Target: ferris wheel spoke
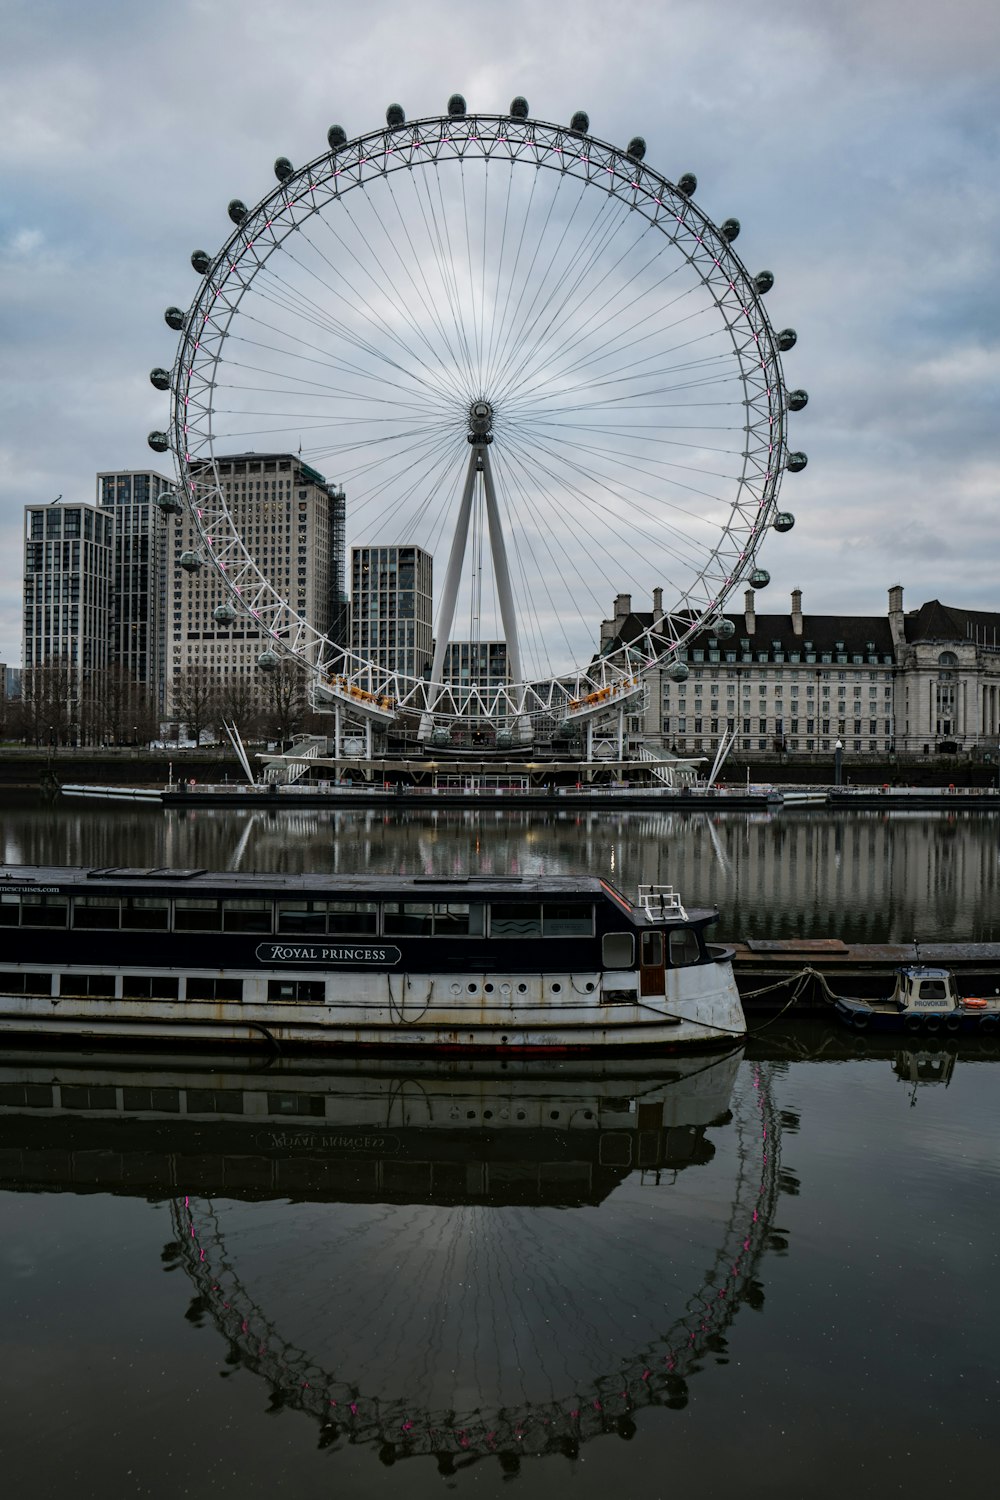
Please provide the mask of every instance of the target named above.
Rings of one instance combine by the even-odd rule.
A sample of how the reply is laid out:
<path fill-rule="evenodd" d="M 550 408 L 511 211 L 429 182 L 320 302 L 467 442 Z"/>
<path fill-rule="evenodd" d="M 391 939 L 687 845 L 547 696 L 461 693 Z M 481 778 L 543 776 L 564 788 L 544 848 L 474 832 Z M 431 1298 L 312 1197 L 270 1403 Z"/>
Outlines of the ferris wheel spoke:
<path fill-rule="evenodd" d="M 600 528 L 606 539 L 606 550 L 609 557 L 622 558 L 629 556 L 643 563 L 648 563 L 650 545 L 681 564 L 703 566 L 706 554 L 705 548 L 691 548 L 691 538 L 675 526 L 661 522 L 655 514 L 637 508 L 634 495 L 623 494 L 621 485 L 610 479 L 605 480 L 602 489 L 610 492 L 620 504 L 611 507 L 571 477 L 575 473 L 584 482 L 592 482 L 592 472 L 581 465 L 573 466 L 564 460 L 559 471 L 544 462 L 537 451 L 521 454 L 522 462 L 543 474 L 555 485 L 576 499 L 582 509 Z M 626 536 L 625 518 L 638 512 L 650 525 L 648 529 L 631 522 Z M 644 494 L 643 499 L 653 498 Z"/>
<path fill-rule="evenodd" d="M 404 360 L 391 357 L 368 338 L 353 330 L 340 320 L 335 318 L 312 299 L 306 298 L 299 293 L 282 297 L 265 290 L 261 292 L 261 299 L 296 315 L 308 324 L 336 339 L 345 341 L 358 351 L 395 370 L 421 386 L 430 393 L 438 393 L 433 371 L 422 373 L 410 359 Z M 409 354 L 408 346 L 398 338 L 395 345 L 405 354 Z M 374 381 L 377 377 L 374 372 L 369 372 L 368 378 Z"/>
<path fill-rule="evenodd" d="M 392 179 L 388 179 L 387 184 L 394 210 L 409 251 L 409 258 L 400 255 L 400 259 L 423 309 L 437 331 L 452 369 L 452 386 L 457 392 L 459 388 L 456 373 L 460 364 L 460 357 L 452 336 L 438 310 L 437 301 L 424 269 L 424 258 L 416 246 L 409 222 L 402 210 Z M 416 267 L 422 286 L 422 291 L 413 274 L 412 267 Z"/>
<path fill-rule="evenodd" d="M 408 358 L 420 364 L 430 382 L 439 376 L 440 367 L 439 352 L 410 310 L 406 297 L 397 291 L 376 249 L 360 223 L 358 214 L 352 212 L 348 197 L 345 201 L 345 213 L 365 253 L 359 254 L 357 245 L 351 246 L 327 219 L 320 220 L 350 265 L 371 282 L 373 295 L 387 301 L 425 350 L 431 362 L 416 353 L 411 343 L 398 334 L 386 317 L 372 306 L 371 301 L 304 230 L 301 235 L 313 252 L 334 275 L 332 281 L 309 267 L 299 258 L 287 252 L 292 260 L 313 277 L 328 295 L 342 302 L 356 318 L 372 325 L 376 332 L 396 345 Z M 386 234 L 384 224 L 370 195 L 366 194 L 366 205 L 375 218 L 388 244 L 393 245 L 392 236 Z M 381 280 L 371 270 L 373 264 L 381 271 Z M 453 384 L 453 394 L 459 395 L 459 387 Z M 344 287 L 350 291 L 351 297 L 345 296 Z M 445 379 L 450 377 L 445 366 Z"/>
<path fill-rule="evenodd" d="M 541 226 L 536 236 L 533 250 L 521 280 L 521 284 L 516 301 L 512 309 L 505 305 L 504 317 L 508 331 L 498 346 L 496 369 L 501 370 L 506 367 L 510 342 L 515 339 L 528 316 L 530 307 L 538 295 L 537 284 L 526 309 L 523 301 L 528 293 L 553 215 L 558 205 L 558 197 L 566 178 L 560 173 L 555 190 L 552 194 Z M 561 237 L 553 247 L 549 265 L 556 254 L 561 243 Z M 494 374 L 492 379 L 499 389 L 501 382 Z M 532 196 L 527 207 L 527 213 L 531 210 L 534 201 Z M 523 233 L 527 233 L 527 220 L 526 216 Z M 548 276 L 548 266 L 541 278 Z"/>
<path fill-rule="evenodd" d="M 621 255 L 598 273 L 600 258 L 625 227 L 626 221 L 620 214 L 621 205 L 609 197 L 603 206 L 611 221 L 603 227 L 600 217 L 596 218 L 592 230 L 594 237 L 592 244 L 587 237 L 579 248 L 575 260 L 582 262 L 576 267 L 572 264 L 568 267 L 562 300 L 554 303 L 548 323 L 535 331 L 534 353 L 537 359 L 548 349 L 558 348 L 561 355 L 568 352 L 563 332 L 567 327 L 571 327 L 588 298 L 593 299 L 595 288 L 593 282 L 600 286 L 613 282 L 615 273 L 628 256 L 631 246 L 623 247 Z M 498 395 L 509 393 L 516 364 L 513 354 L 498 375 Z M 587 322 L 591 324 L 608 304 L 607 297 L 600 307 L 591 309 Z M 619 287 L 611 296 L 610 301 L 616 301 L 626 290 Z M 629 285 L 643 273 L 640 267 L 628 279 Z M 532 332 L 529 325 L 525 330 L 525 338 Z M 680 273 L 677 267 L 670 275 Z M 662 252 L 662 246 L 653 258 Z"/>

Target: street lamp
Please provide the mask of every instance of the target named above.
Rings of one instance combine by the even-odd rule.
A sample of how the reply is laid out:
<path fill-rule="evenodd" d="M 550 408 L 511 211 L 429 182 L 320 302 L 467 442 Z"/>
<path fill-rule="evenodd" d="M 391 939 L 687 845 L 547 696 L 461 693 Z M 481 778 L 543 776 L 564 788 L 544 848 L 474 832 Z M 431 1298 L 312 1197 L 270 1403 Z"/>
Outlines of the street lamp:
<path fill-rule="evenodd" d="M 836 787 L 840 787 L 842 783 L 842 759 L 843 745 L 842 741 L 838 738 L 835 743 L 834 749 L 835 753 L 834 766 L 834 783 Z"/>

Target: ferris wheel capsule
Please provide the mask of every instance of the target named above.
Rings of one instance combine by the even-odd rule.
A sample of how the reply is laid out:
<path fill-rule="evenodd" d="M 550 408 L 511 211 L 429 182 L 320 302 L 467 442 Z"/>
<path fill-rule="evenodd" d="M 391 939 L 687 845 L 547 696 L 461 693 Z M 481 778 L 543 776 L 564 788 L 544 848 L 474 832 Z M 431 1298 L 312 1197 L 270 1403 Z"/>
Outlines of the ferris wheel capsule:
<path fill-rule="evenodd" d="M 796 473 L 800 472 L 806 468 L 808 461 L 807 455 L 801 451 L 796 451 L 788 454 L 786 462 L 786 466 L 789 472 Z"/>
<path fill-rule="evenodd" d="M 284 156 L 280 156 L 275 160 L 273 168 L 275 176 L 279 182 L 284 182 L 294 175 L 294 169 L 290 160 Z"/>
<path fill-rule="evenodd" d="M 226 602 L 222 602 L 213 609 L 213 617 L 215 621 L 221 624 L 232 624 L 237 618 L 237 612 L 234 606 L 230 603 Z"/>
<path fill-rule="evenodd" d="M 204 565 L 204 561 L 200 554 L 194 551 L 184 551 L 179 558 L 179 564 L 181 568 L 190 573 L 194 573 L 200 570 Z"/>
<path fill-rule="evenodd" d="M 183 504 L 174 490 L 164 490 L 157 495 L 155 502 L 162 515 L 175 515 L 181 513 L 183 509 Z"/>
<path fill-rule="evenodd" d="M 161 431 L 153 431 L 148 434 L 147 441 L 148 445 L 154 452 L 161 453 L 166 452 L 170 446 L 169 438 L 167 434 Z"/>
<path fill-rule="evenodd" d="M 715 628 L 715 633 L 718 639 L 723 640 L 731 639 L 735 633 L 735 626 L 733 621 L 727 617 L 723 616 L 717 622 Z"/>
<path fill-rule="evenodd" d="M 741 225 L 738 219 L 731 217 L 725 220 L 720 227 L 720 231 L 725 239 L 731 243 L 737 239 L 741 231 Z"/>
<path fill-rule="evenodd" d="M 347 143 L 347 135 L 342 126 L 335 124 L 328 129 L 327 137 L 330 148 L 334 151 L 338 150 Z"/>
<path fill-rule="evenodd" d="M 452 118 L 464 118 L 467 111 L 466 99 L 459 93 L 454 93 L 449 98 L 447 105 L 447 113 Z"/>
<path fill-rule="evenodd" d="M 764 295 L 773 288 L 774 282 L 774 278 L 773 273 L 768 270 L 763 270 L 755 275 L 753 279 L 754 285 L 757 291 L 760 295 Z"/>
<path fill-rule="evenodd" d="M 692 173 L 685 173 L 677 180 L 677 189 L 686 197 L 691 197 L 697 191 L 697 177 Z"/>
<path fill-rule="evenodd" d="M 387 107 L 386 114 L 386 123 L 391 128 L 397 128 L 401 126 L 405 123 L 405 113 L 401 105 L 397 103 L 392 103 Z"/>
<path fill-rule="evenodd" d="M 777 343 L 778 347 L 781 352 L 787 352 L 793 348 L 797 341 L 797 334 L 795 330 L 790 327 L 781 331 L 777 336 Z"/>
<path fill-rule="evenodd" d="M 257 664 L 258 668 L 266 673 L 274 672 L 280 664 L 280 658 L 277 653 L 270 650 L 265 650 L 257 656 Z"/>
<path fill-rule="evenodd" d="M 570 125 L 570 130 L 579 134 L 588 134 L 590 127 L 589 116 L 587 112 L 581 110 L 574 113 L 571 118 Z"/>
<path fill-rule="evenodd" d="M 806 390 L 800 388 L 789 392 L 787 400 L 788 409 L 793 412 L 797 412 L 805 408 L 808 403 L 809 398 Z"/>
<path fill-rule="evenodd" d="M 529 115 L 529 108 L 528 101 L 522 96 L 516 96 L 512 99 L 509 110 L 509 113 L 512 118 L 523 120 L 527 119 Z"/>
<path fill-rule="evenodd" d="M 688 666 L 683 662 L 679 661 L 675 661 L 669 669 L 669 675 L 673 681 L 680 683 L 686 681 L 690 675 Z"/>
<path fill-rule="evenodd" d="M 753 570 L 749 575 L 747 580 L 751 588 L 757 590 L 765 587 L 770 583 L 771 579 L 769 571 L 758 567 Z"/>
<path fill-rule="evenodd" d="M 245 204 L 239 199 L 232 199 L 227 206 L 227 211 L 228 215 L 233 222 L 238 225 L 242 224 L 248 216 L 248 210 Z"/>
<path fill-rule="evenodd" d="M 207 272 L 211 264 L 211 259 L 205 251 L 200 249 L 195 249 L 192 253 L 190 258 L 191 264 L 195 271 L 200 275 L 204 276 Z"/>
<path fill-rule="evenodd" d="M 794 526 L 795 522 L 795 518 L 793 514 L 787 511 L 780 511 L 775 516 L 773 525 L 775 531 L 781 534 L 789 532 Z"/>
<path fill-rule="evenodd" d="M 629 157 L 637 161 L 641 161 L 644 157 L 647 149 L 646 142 L 644 138 L 640 136 L 636 136 L 631 139 L 627 148 L 627 153 Z"/>
<path fill-rule="evenodd" d="M 169 306 L 164 313 L 164 320 L 168 326 L 175 331 L 180 331 L 184 328 L 186 315 L 183 310 L 175 306 Z"/>
<path fill-rule="evenodd" d="M 150 373 L 150 381 L 154 388 L 161 391 L 169 390 L 170 386 L 170 372 L 161 367 L 155 367 Z"/>

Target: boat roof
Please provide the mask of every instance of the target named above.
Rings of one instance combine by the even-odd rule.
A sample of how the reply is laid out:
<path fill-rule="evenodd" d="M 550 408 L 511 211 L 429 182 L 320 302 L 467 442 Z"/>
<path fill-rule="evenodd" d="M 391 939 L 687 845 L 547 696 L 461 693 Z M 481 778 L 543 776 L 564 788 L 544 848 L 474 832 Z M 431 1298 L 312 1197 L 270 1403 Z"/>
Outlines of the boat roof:
<path fill-rule="evenodd" d="M 945 968 L 925 965 L 911 965 L 901 967 L 900 973 L 911 979 L 948 979 L 952 978 L 951 971 Z"/>
<path fill-rule="evenodd" d="M 606 879 L 588 874 L 406 874 L 259 872 L 212 871 L 204 868 L 147 867 L 80 867 L 0 865 L 0 893 L 42 891 L 47 887 L 94 890 L 127 887 L 134 892 L 168 889 L 174 893 L 224 893 L 286 895 L 290 898 L 332 896 L 343 899 L 461 899 L 463 895 L 480 898 L 505 896 L 513 900 L 536 899 L 609 899 L 619 904 L 636 921 L 643 921 L 644 911 Z M 688 923 L 714 919 L 718 913 L 712 908 L 687 909 Z"/>

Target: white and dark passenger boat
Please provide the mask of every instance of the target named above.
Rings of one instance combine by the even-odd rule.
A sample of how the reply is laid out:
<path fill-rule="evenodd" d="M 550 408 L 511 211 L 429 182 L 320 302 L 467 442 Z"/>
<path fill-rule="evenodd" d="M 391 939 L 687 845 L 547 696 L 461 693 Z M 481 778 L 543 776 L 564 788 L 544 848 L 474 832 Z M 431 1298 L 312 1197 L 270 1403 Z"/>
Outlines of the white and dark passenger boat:
<path fill-rule="evenodd" d="M 0 1033 L 36 1039 L 231 1044 L 255 1040 L 281 1048 L 317 1047 L 519 1051 L 729 1046 L 746 1031 L 729 950 L 706 941 L 715 910 L 686 910 L 671 887 L 641 888 L 637 906 L 602 878 L 560 876 L 343 876 L 215 873 L 198 869 L 74 869 L 21 866 L 0 870 Z"/>

